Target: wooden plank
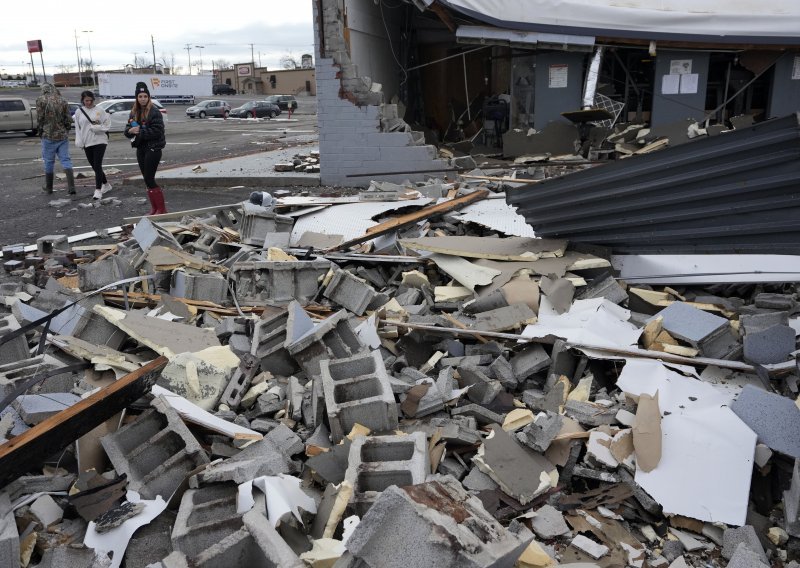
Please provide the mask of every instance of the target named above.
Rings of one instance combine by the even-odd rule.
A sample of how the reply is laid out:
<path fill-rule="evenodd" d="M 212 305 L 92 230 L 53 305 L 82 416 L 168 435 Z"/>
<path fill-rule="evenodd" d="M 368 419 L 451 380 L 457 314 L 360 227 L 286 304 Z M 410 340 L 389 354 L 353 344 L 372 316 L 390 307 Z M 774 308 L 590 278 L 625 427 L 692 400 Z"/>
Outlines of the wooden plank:
<path fill-rule="evenodd" d="M 211 302 L 197 300 L 193 300 L 176 297 L 171 297 L 174 300 L 196 308 L 211 312 L 229 315 L 239 315 L 237 309 L 225 307 Z M 156 305 L 161 299 L 161 294 L 150 294 L 135 292 L 128 292 L 127 296 L 128 304 L 136 306 L 140 306 L 144 305 L 149 306 Z M 103 296 L 106 301 L 122 305 L 125 300 L 124 294 L 120 291 L 111 291 L 107 292 L 103 292 Z M 253 306 L 241 306 L 242 312 L 260 314 L 264 309 L 263 307 Z"/>
<path fill-rule="evenodd" d="M 456 199 L 426 207 L 383 223 L 371 227 L 366 234 L 327 250 L 334 251 L 349 248 L 393 231 L 413 224 L 423 220 L 433 218 L 486 198 L 489 194 L 489 190 L 479 190 Z"/>
<path fill-rule="evenodd" d="M 64 449 L 76 440 L 150 391 L 168 361 L 166 357 L 161 356 L 139 369 L 123 377 L 106 387 L 49 418 L 0 446 L 0 487 L 22 475 L 39 467 L 50 457 Z"/>
<path fill-rule="evenodd" d="M 459 177 L 467 179 L 471 179 L 491 181 L 505 182 L 520 183 L 539 183 L 545 180 L 541 179 L 535 179 L 517 178 L 505 177 L 483 176 L 473 175 L 459 174 Z"/>

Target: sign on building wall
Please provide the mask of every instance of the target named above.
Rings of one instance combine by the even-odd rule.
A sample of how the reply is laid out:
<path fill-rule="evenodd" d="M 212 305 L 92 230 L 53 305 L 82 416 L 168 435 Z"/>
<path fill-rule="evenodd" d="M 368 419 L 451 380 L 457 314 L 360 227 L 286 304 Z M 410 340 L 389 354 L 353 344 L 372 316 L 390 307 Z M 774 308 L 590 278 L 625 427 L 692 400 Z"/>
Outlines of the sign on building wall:
<path fill-rule="evenodd" d="M 548 88 L 566 88 L 568 85 L 568 64 L 554 64 L 549 66 L 549 77 Z"/>
<path fill-rule="evenodd" d="M 237 66 L 237 72 L 238 76 L 251 76 L 252 74 L 252 69 L 251 65 L 241 65 Z"/>

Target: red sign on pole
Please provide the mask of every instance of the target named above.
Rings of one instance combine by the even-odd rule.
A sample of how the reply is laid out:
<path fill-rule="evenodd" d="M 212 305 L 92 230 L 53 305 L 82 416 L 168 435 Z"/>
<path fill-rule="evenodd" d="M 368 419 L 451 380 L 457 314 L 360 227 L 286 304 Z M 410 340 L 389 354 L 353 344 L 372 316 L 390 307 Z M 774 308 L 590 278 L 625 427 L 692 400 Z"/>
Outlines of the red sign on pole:
<path fill-rule="evenodd" d="M 27 43 L 28 53 L 43 52 L 42 44 L 41 40 L 28 40 Z"/>

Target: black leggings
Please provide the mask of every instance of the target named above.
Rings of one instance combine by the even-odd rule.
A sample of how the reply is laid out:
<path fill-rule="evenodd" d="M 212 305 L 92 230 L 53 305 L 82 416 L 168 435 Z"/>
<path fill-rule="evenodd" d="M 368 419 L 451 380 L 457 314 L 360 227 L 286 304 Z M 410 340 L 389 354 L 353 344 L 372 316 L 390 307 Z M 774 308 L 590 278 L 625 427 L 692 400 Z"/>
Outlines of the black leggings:
<path fill-rule="evenodd" d="M 95 183 L 96 189 L 100 189 L 103 184 L 107 183 L 107 179 L 102 167 L 103 160 L 107 145 L 105 144 L 99 144 L 83 148 L 87 159 L 95 174 Z"/>
<path fill-rule="evenodd" d="M 155 181 L 155 177 L 162 155 L 162 149 L 152 150 L 148 150 L 144 148 L 137 148 L 137 160 L 147 188 L 152 189 L 158 187 Z"/>

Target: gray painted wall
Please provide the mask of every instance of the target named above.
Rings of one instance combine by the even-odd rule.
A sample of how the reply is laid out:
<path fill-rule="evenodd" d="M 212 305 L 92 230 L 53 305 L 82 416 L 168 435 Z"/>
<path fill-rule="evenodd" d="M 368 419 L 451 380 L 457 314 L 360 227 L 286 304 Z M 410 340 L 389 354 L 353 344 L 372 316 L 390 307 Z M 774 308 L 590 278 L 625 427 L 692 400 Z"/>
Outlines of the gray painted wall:
<path fill-rule="evenodd" d="M 773 75 L 770 100 L 768 107 L 768 118 L 781 117 L 800 110 L 800 77 L 792 80 L 792 74 L 796 58 L 800 58 L 800 52 L 787 52 L 776 63 Z M 800 60 L 797 65 L 800 67 Z"/>
<path fill-rule="evenodd" d="M 700 52 L 659 50 L 656 59 L 654 86 L 654 95 L 651 122 L 651 126 L 673 123 L 689 118 L 700 120 L 704 120 L 705 110 L 706 90 L 708 78 L 709 54 Z M 667 94 L 662 93 L 664 75 L 670 75 L 671 62 L 691 60 L 691 74 L 698 74 L 697 93 Z"/>
<path fill-rule="evenodd" d="M 534 122 L 534 127 L 538 130 L 545 128 L 550 121 L 562 121 L 569 122 L 561 116 L 561 112 L 580 110 L 585 76 L 584 71 L 585 63 L 588 55 L 584 53 L 556 51 L 552 52 L 538 52 L 536 62 Z M 550 88 L 550 71 L 552 65 L 567 65 L 567 87 Z"/>

